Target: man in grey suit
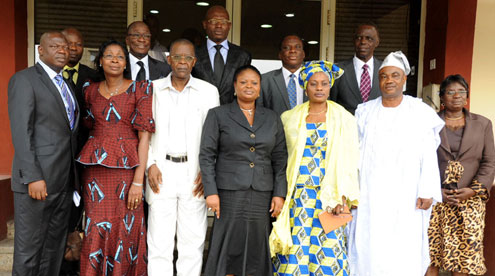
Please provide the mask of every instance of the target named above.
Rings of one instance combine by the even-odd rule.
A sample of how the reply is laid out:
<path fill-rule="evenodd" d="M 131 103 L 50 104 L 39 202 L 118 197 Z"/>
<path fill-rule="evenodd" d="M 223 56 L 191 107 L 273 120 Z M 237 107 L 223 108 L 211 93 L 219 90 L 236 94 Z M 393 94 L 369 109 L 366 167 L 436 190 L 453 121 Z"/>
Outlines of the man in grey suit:
<path fill-rule="evenodd" d="M 143 21 L 135 21 L 128 26 L 126 41 L 126 43 L 129 48 L 129 63 L 130 69 L 125 76 L 125 78 L 137 81 L 148 80 L 154 80 L 166 77 L 172 71 L 168 64 L 152 58 L 148 55 L 151 45 L 151 37 L 152 35 L 148 26 Z"/>
<path fill-rule="evenodd" d="M 197 61 L 192 73 L 194 77 L 204 80 L 216 86 L 219 91 L 220 103 L 221 105 L 229 103 L 234 100 L 234 95 L 233 76 L 237 68 L 251 63 L 251 55 L 246 51 L 238 46 L 227 41 L 227 37 L 230 30 L 231 24 L 227 10 L 221 6 L 212 6 L 207 12 L 204 20 L 203 25 L 208 37 L 205 44 L 195 49 L 196 53 Z"/>
<path fill-rule="evenodd" d="M 261 86 L 261 95 L 258 99 L 259 104 L 261 104 L 265 107 L 274 110 L 279 116 L 285 111 L 291 109 L 297 105 L 307 101 L 307 97 L 304 92 L 298 81 L 299 73 L 305 57 L 305 53 L 303 47 L 303 43 L 299 36 L 295 35 L 287 35 L 282 41 L 280 47 L 279 57 L 282 62 L 282 68 L 268 72 L 262 75 Z"/>
<path fill-rule="evenodd" d="M 12 180 L 11 187 L 14 193 L 15 223 L 15 235 L 13 275 L 58 275 L 64 252 L 70 207 L 74 189 L 73 183 L 77 181 L 74 160 L 77 148 L 77 133 L 79 117 L 79 109 L 75 95 L 63 78 L 61 73 L 68 60 L 68 45 L 64 36 L 58 32 L 43 33 L 40 39 L 40 45 L 38 49 L 40 60 L 36 65 L 16 73 L 10 80 L 8 88 L 8 109 L 13 143 L 15 152 L 12 169 Z"/>
<path fill-rule="evenodd" d="M 354 36 L 355 56 L 348 60 L 336 64 L 344 70 L 344 75 L 340 78 L 336 80 L 334 85 L 331 90 L 330 99 L 340 104 L 350 112 L 354 114 L 358 104 L 377 98 L 381 95 L 379 87 L 378 69 L 383 62 L 373 57 L 375 48 L 379 45 L 379 34 L 377 26 L 373 23 L 368 23 L 360 24 L 357 28 Z"/>

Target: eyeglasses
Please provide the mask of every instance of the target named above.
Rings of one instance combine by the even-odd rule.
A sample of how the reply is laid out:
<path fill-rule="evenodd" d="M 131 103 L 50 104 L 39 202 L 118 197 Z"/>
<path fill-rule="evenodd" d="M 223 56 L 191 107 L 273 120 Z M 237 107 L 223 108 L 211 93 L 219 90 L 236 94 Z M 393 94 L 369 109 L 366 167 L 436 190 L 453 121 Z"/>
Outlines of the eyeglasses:
<path fill-rule="evenodd" d="M 146 40 L 150 40 L 151 38 L 151 34 L 142 34 L 136 33 L 132 33 L 127 35 L 133 39 L 138 40 L 136 39 L 142 38 Z"/>
<path fill-rule="evenodd" d="M 451 91 L 446 91 L 445 94 L 449 96 L 453 96 L 457 93 L 461 96 L 466 96 L 468 92 L 466 91 L 459 91 L 449 90 Z"/>
<path fill-rule="evenodd" d="M 120 55 L 116 56 L 109 54 L 105 55 L 103 55 L 102 58 L 106 60 L 113 60 L 115 58 L 119 61 L 124 61 L 126 60 L 125 57 Z"/>
<path fill-rule="evenodd" d="M 230 22 L 229 20 L 223 19 L 216 19 L 215 18 L 207 20 L 208 23 L 214 25 L 218 24 L 225 25 L 229 24 Z"/>
<path fill-rule="evenodd" d="M 189 63 L 194 61 L 195 57 L 193 56 L 174 55 L 173 55 L 169 57 L 173 60 L 171 61 L 177 62 L 181 61 L 183 59 L 187 62 Z"/>
<path fill-rule="evenodd" d="M 63 49 L 61 50 L 67 50 L 70 48 L 66 45 L 49 45 L 48 47 L 53 50 L 56 51 Z"/>

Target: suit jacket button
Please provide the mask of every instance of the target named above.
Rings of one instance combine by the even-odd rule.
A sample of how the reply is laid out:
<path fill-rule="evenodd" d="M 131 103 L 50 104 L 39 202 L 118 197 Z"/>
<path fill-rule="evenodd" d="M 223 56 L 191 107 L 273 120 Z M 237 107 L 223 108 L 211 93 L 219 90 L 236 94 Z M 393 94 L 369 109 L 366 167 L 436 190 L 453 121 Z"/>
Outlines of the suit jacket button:
<path fill-rule="evenodd" d="M 256 165 L 255 164 L 251 162 L 249 165 L 251 169 L 252 168 Z"/>
<path fill-rule="evenodd" d="M 254 138 L 253 139 L 257 136 L 253 133 L 251 133 L 250 136 L 250 138 Z"/>
<path fill-rule="evenodd" d="M 255 150 L 254 146 L 253 148 L 252 146 L 250 149 L 251 152 L 254 152 Z"/>

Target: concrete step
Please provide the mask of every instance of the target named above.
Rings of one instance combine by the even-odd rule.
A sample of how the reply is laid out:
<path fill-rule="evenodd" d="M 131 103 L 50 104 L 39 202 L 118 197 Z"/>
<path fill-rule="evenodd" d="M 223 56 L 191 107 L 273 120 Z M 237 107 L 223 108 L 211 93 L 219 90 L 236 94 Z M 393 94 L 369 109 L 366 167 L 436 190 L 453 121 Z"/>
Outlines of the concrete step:
<path fill-rule="evenodd" d="M 4 275 L 3 273 L 10 273 L 11 275 L 13 259 L 14 245 L 14 240 L 8 238 L 1 241 L 0 242 L 0 276 Z M 5 275 L 9 275 L 10 274 L 5 274 Z"/>

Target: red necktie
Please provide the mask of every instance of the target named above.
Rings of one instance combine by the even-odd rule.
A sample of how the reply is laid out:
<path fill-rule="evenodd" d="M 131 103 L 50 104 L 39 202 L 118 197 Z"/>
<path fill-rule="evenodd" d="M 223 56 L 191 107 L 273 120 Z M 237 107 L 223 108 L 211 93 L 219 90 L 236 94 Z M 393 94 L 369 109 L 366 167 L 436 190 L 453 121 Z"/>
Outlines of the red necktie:
<path fill-rule="evenodd" d="M 363 70 L 361 77 L 360 86 L 360 91 L 362 98 L 363 102 L 364 102 L 368 101 L 371 89 L 371 81 L 370 76 L 368 70 L 368 65 L 364 63 Z"/>

